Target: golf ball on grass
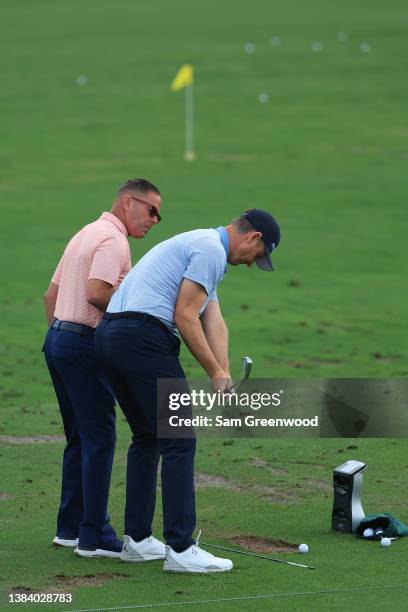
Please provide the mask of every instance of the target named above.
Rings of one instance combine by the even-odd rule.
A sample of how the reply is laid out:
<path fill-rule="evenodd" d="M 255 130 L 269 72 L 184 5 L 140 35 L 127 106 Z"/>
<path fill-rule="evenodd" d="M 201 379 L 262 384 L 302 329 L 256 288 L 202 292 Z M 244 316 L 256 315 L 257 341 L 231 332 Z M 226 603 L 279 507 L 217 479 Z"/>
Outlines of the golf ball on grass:
<path fill-rule="evenodd" d="M 312 45 L 312 50 L 316 53 L 320 53 L 323 49 L 323 45 L 319 42 L 314 42 Z"/>
<path fill-rule="evenodd" d="M 86 75 L 79 75 L 77 79 L 77 84 L 81 86 L 85 86 L 88 82 L 88 79 Z"/>
<path fill-rule="evenodd" d="M 300 553 L 304 554 L 308 553 L 309 549 L 308 545 L 304 543 L 303 543 L 299 545 L 298 550 Z"/>
<path fill-rule="evenodd" d="M 390 547 L 392 542 L 391 543 L 391 539 L 387 537 L 383 537 L 380 542 L 381 546 L 386 547 Z"/>
<path fill-rule="evenodd" d="M 364 42 L 360 45 L 361 52 L 362 51 L 364 53 L 370 53 L 371 51 L 371 47 L 368 43 Z"/>

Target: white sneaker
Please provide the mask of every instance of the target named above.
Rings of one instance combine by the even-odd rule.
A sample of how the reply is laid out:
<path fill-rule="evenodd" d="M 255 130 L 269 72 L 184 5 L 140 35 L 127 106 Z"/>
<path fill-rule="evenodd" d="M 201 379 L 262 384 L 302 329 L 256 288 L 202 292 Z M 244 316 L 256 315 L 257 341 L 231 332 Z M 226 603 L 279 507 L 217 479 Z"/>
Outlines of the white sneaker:
<path fill-rule="evenodd" d="M 134 541 L 130 536 L 124 535 L 123 539 L 124 543 L 120 558 L 122 561 L 133 562 L 142 562 L 154 560 L 165 559 L 166 553 L 166 548 L 164 544 L 153 536 L 150 536 L 139 542 Z"/>
<path fill-rule="evenodd" d="M 99 557 L 116 558 L 120 558 L 121 554 L 119 551 L 114 551 L 103 549 L 85 549 L 77 547 L 74 550 L 75 554 L 81 557 L 90 558 Z"/>
<path fill-rule="evenodd" d="M 89 557 L 87 558 L 97 557 L 120 558 L 123 545 L 123 541 L 117 538 L 109 542 L 101 542 L 100 547 L 90 548 L 86 548 L 78 546 L 73 550 L 77 555 L 81 557 Z"/>
<path fill-rule="evenodd" d="M 195 573 L 201 573 L 222 572 L 229 571 L 233 568 L 233 564 L 231 560 L 217 557 L 199 547 L 195 544 L 179 554 L 169 546 L 166 546 L 166 556 L 163 567 L 164 571 L 172 572 Z"/>
<path fill-rule="evenodd" d="M 74 539 L 66 539 L 55 536 L 53 540 L 53 544 L 56 546 L 69 547 L 74 547 L 78 546 L 79 540 L 78 538 Z"/>

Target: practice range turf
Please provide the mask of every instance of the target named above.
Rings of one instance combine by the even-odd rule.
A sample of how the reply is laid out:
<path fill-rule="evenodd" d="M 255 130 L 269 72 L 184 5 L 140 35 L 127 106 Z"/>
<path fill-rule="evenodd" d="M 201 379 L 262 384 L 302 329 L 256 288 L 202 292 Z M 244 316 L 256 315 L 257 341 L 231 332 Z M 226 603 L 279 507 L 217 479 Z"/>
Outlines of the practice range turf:
<path fill-rule="evenodd" d="M 232 554 L 236 569 L 229 574 L 204 576 L 164 575 L 159 563 L 128 565 L 108 560 L 79 560 L 68 550 L 52 549 L 63 443 L 59 414 L 41 352 L 45 326 L 41 299 L 68 238 L 79 228 L 109 208 L 117 186 L 126 179 L 142 175 L 156 183 L 164 194 L 163 221 L 145 240 L 131 243 L 134 261 L 158 241 L 185 230 L 223 224 L 250 206 L 267 208 L 280 220 L 283 238 L 275 257 L 276 272 L 268 276 L 256 269 L 231 268 L 218 292 L 229 329 L 232 370 L 237 374 L 242 354 L 254 357 L 254 377 L 308 378 L 341 377 L 407 378 L 406 204 L 408 191 L 405 175 L 408 156 L 406 18 L 405 2 L 353 2 L 244 0 L 200 3 L 181 0 L 60 2 L 3 0 L 0 29 L 2 69 L 0 140 L 1 248 L 1 485 L 0 489 L 2 609 L 20 609 L 20 604 L 7 605 L 9 592 L 73 592 L 73 604 L 32 605 L 33 609 L 70 610 L 267 595 L 275 598 L 186 605 L 185 609 L 243 610 L 268 609 L 306 610 L 406 609 L 407 588 L 386 588 L 406 584 L 406 547 L 402 539 L 388 548 L 330 532 L 332 469 L 348 457 L 368 462 L 364 492 L 365 511 L 388 511 L 408 523 L 405 489 L 408 483 L 407 444 L 405 439 L 200 439 L 197 460 L 197 508 L 202 540 L 248 550 L 274 551 L 277 557 L 315 565 L 314 571 Z M 180 66 L 187 61 L 195 66 L 196 162 L 183 161 L 184 133 L 183 92 L 173 93 L 168 86 Z M 118 440 L 110 502 L 113 525 L 122 530 L 125 458 L 130 431 L 118 412 Z M 189 353 L 182 351 L 187 374 L 198 376 L 200 372 Z M 290 545 L 308 542 L 311 553 L 302 557 Z M 161 536 L 161 511 L 159 498 L 154 534 Z M 85 86 L 76 82 L 80 75 L 88 77 Z M 268 94 L 268 102 L 260 103 L 259 94 Z"/>

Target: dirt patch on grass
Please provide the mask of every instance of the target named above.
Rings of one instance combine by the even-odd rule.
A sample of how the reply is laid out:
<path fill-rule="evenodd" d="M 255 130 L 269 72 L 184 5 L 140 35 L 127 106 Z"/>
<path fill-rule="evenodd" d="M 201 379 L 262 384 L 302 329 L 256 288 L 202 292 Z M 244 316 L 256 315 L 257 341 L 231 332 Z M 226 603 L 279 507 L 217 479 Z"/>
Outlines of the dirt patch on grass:
<path fill-rule="evenodd" d="M 322 480 L 311 479 L 307 478 L 302 478 L 302 480 L 304 480 L 306 484 L 310 485 L 311 489 L 318 489 L 327 492 L 331 491 L 332 487 L 326 482 Z"/>
<path fill-rule="evenodd" d="M 298 550 L 298 546 L 278 539 L 264 538 L 248 535 L 242 535 L 230 538 L 234 543 L 246 549 L 254 552 L 265 553 L 293 552 Z"/>
<path fill-rule="evenodd" d="M 302 501 L 302 499 L 290 491 L 281 489 L 274 487 L 268 486 L 258 485 L 253 488 L 258 492 L 262 493 L 266 500 L 273 503 L 282 504 L 294 503 L 297 502 Z"/>
<path fill-rule="evenodd" d="M 195 473 L 195 485 L 197 489 L 213 487 L 222 488 L 239 492 L 247 488 L 235 482 L 222 477 L 208 474 L 201 472 Z"/>
<path fill-rule="evenodd" d="M 88 574 L 80 576 L 68 576 L 61 574 L 55 576 L 55 584 L 57 588 L 71 588 L 87 586 L 101 586 L 112 580 L 130 578 L 130 574 L 126 573 L 108 572 L 101 572 L 94 574 Z"/>
<path fill-rule="evenodd" d="M 12 499 L 12 495 L 5 493 L 0 492 L 0 500 Z"/>
<path fill-rule="evenodd" d="M 275 475 L 284 475 L 288 473 L 287 469 L 281 468 L 272 467 L 269 462 L 263 459 L 256 457 L 254 457 L 250 459 L 250 464 L 255 467 L 258 468 L 264 468 L 268 470 L 270 472 Z"/>
<path fill-rule="evenodd" d="M 65 437 L 62 435 L 44 435 L 40 434 L 33 436 L 20 436 L 4 435 L 0 435 L 0 442 L 18 445 L 25 445 L 41 443 L 56 443 L 65 442 Z"/>
<path fill-rule="evenodd" d="M 241 483 L 218 476 L 211 475 L 201 472 L 195 474 L 195 484 L 197 489 L 201 489 L 213 487 L 226 489 L 236 492 L 242 492 L 249 493 L 253 492 L 260 493 L 268 501 L 273 503 L 282 504 L 294 503 L 302 500 L 289 490 L 285 490 L 277 487 L 262 485 L 253 485 L 246 483 Z"/>
<path fill-rule="evenodd" d="M 104 572 L 93 574 L 88 574 L 80 576 L 69 576 L 61 574 L 55 575 L 53 580 L 53 584 L 41 589 L 28 587 L 29 586 L 17 586 L 11 587 L 10 592 L 15 593 L 51 593 L 66 592 L 67 589 L 88 586 L 102 586 L 108 582 L 118 579 L 124 579 L 130 577 L 131 575 L 127 573 Z"/>
<path fill-rule="evenodd" d="M 316 468 L 320 470 L 327 470 L 327 467 L 323 465 L 301 460 L 296 460 L 294 461 L 289 461 L 289 463 L 297 464 L 301 465 L 305 465 L 310 466 Z"/>

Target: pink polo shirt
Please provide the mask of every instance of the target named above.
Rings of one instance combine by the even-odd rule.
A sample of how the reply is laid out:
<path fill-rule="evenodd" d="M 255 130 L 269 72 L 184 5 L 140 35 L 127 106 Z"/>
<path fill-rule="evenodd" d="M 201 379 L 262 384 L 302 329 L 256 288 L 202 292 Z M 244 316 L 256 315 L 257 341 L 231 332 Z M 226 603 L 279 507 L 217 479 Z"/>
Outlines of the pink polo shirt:
<path fill-rule="evenodd" d="M 116 216 L 109 212 L 104 212 L 99 219 L 81 229 L 69 242 L 52 278 L 52 282 L 58 286 L 58 292 L 54 316 L 58 319 L 96 327 L 103 315 L 100 311 L 86 301 L 86 284 L 89 279 L 97 279 L 105 281 L 113 286 L 116 290 L 120 283 L 131 268 L 131 256 L 126 227 Z"/>

